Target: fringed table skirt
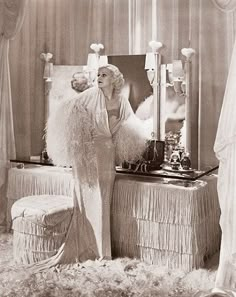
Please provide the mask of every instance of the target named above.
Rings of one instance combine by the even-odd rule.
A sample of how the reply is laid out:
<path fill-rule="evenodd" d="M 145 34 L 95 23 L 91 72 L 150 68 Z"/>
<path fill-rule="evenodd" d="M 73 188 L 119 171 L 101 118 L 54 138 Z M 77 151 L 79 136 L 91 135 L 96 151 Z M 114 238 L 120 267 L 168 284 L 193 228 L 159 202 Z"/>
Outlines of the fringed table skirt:
<path fill-rule="evenodd" d="M 204 261 L 209 257 L 219 250 L 220 238 L 220 231 L 219 222 L 220 210 L 218 200 L 216 183 L 217 181 L 217 176 L 209 176 L 197 181 L 182 181 L 170 179 L 155 179 L 142 177 L 120 176 L 118 175 L 115 182 L 112 203 L 112 212 L 111 216 L 112 220 L 112 248 L 113 256 L 138 258 L 149 263 L 160 265 L 166 265 L 171 268 L 179 268 L 189 271 L 204 266 Z"/>
<path fill-rule="evenodd" d="M 122 257 L 126 256 L 139 258 L 147 262 L 177 268 L 182 268 L 188 271 L 203 266 L 206 259 L 219 250 L 220 235 L 219 219 L 220 213 L 217 192 L 217 177 L 213 175 L 194 182 L 183 181 L 171 179 L 157 179 L 117 174 L 114 186 L 111 214 L 112 255 Z M 8 206 L 9 214 L 12 203 L 25 196 L 47 194 L 54 194 L 72 196 L 73 178 L 70 170 L 43 166 L 39 167 L 21 169 L 13 168 L 9 170 L 8 189 Z"/>
<path fill-rule="evenodd" d="M 16 263 L 21 263 L 25 264 L 34 263 L 48 258 L 56 254 L 58 250 L 64 241 L 71 219 L 73 211 L 73 200 L 71 197 L 59 195 L 36 195 L 22 198 L 13 204 L 11 212 L 13 224 L 12 223 L 13 235 L 13 249 L 14 259 Z"/>

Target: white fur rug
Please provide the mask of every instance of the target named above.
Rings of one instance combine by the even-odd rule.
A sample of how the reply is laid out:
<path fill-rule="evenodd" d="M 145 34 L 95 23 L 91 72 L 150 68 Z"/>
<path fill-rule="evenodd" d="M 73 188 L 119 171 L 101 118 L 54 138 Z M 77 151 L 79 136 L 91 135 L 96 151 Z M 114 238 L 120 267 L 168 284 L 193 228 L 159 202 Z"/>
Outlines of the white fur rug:
<path fill-rule="evenodd" d="M 168 297 L 172 296 L 177 297 L 188 297 L 192 296 L 200 290 L 205 292 L 214 287 L 214 281 L 218 262 L 217 254 L 208 264 L 208 268 L 196 270 L 189 273 L 185 273 L 179 270 L 171 270 L 165 267 L 159 267 L 155 265 L 148 265 L 137 260 L 127 258 L 110 261 L 88 261 L 82 265 L 76 265 L 56 267 L 45 272 L 32 275 L 23 267 L 15 266 L 12 257 L 12 234 L 0 234 L 0 297 L 7 297 L 75 297 L 142 297 Z"/>

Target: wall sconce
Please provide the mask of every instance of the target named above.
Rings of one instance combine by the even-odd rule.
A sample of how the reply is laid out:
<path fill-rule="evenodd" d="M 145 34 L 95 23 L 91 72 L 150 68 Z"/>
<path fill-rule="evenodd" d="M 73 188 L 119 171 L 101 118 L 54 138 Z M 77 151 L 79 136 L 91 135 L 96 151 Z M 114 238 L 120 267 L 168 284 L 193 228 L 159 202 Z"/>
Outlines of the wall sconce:
<path fill-rule="evenodd" d="M 108 64 L 108 57 L 105 55 L 101 55 L 99 59 L 99 67 L 103 66 Z"/>
<path fill-rule="evenodd" d="M 191 59 L 194 54 L 195 54 L 195 50 L 191 48 L 183 48 L 181 51 L 182 55 L 185 56 L 184 67 L 185 73 L 185 77 L 184 81 L 181 86 L 183 91 L 185 95 L 185 122 L 186 140 L 185 149 L 187 153 L 191 156 L 191 100 L 192 96 L 191 91 Z"/>
<path fill-rule="evenodd" d="M 53 63 L 50 62 L 51 58 L 52 60 L 53 55 L 50 53 L 41 53 L 40 56 L 41 59 L 45 62 L 44 71 L 43 77 L 47 82 L 52 81 L 51 76 L 52 78 L 53 70 Z"/>
<path fill-rule="evenodd" d="M 152 47 L 152 52 L 146 54 L 145 67 L 149 81 L 153 88 L 153 97 L 154 107 L 153 112 L 153 131 L 154 139 L 163 140 L 165 139 L 165 126 L 162 124 L 165 123 L 165 106 L 164 102 L 166 94 L 166 87 L 173 87 L 177 95 L 185 97 L 185 134 L 186 140 L 185 147 L 185 151 L 191 155 L 191 110 L 190 106 L 191 102 L 191 57 L 195 54 L 195 50 L 191 48 L 183 48 L 181 51 L 182 55 L 185 56 L 185 60 L 174 60 L 172 64 L 161 65 L 161 59 L 160 50 L 163 44 L 153 41 L 148 44 Z M 164 85 L 164 88 L 161 86 Z"/>
<path fill-rule="evenodd" d="M 97 54 L 95 53 L 89 53 L 87 59 L 87 70 L 91 71 L 93 70 L 97 70 L 98 68 L 99 58 Z"/>
<path fill-rule="evenodd" d="M 44 67 L 43 78 L 45 81 L 44 87 L 45 97 L 45 126 L 46 124 L 48 119 L 49 111 L 49 94 L 52 87 L 53 66 L 53 63 L 49 61 L 52 59 L 53 55 L 54 54 L 48 53 L 41 53 L 40 55 L 40 59 L 44 61 Z M 41 153 L 41 156 L 44 161 L 47 161 L 48 159 L 46 148 L 45 138 L 43 138 L 44 142 L 44 147 Z"/>
<path fill-rule="evenodd" d="M 49 61 L 52 59 L 53 55 L 54 54 L 48 53 L 41 53 L 39 58 L 45 62 L 44 67 L 43 79 L 45 80 L 45 85 L 44 89 L 45 93 L 45 122 L 47 121 L 49 112 L 48 108 L 49 97 L 49 93 L 52 87 L 53 66 L 53 63 Z"/>
<path fill-rule="evenodd" d="M 146 52 L 145 63 L 145 69 L 147 72 L 147 76 L 150 83 L 152 86 L 153 81 L 154 81 L 156 64 L 155 59 L 155 54 L 152 52 L 148 52 L 147 54 Z"/>
<path fill-rule="evenodd" d="M 151 170 L 157 170 L 161 168 L 160 167 L 164 160 L 165 132 L 165 127 L 163 119 L 163 105 L 161 101 L 161 56 L 160 51 L 163 46 L 161 42 L 154 41 L 150 41 L 148 45 L 152 48 L 152 52 L 146 53 L 145 64 L 145 69 L 147 72 L 147 76 L 150 83 L 153 89 L 153 126 L 152 139 L 148 141 L 147 149 L 145 155 L 144 159 L 149 163 Z"/>
<path fill-rule="evenodd" d="M 49 62 L 46 62 L 45 65 L 43 78 L 47 80 L 47 81 L 52 80 L 53 70 L 53 63 Z"/>
<path fill-rule="evenodd" d="M 89 53 L 88 56 L 87 60 L 87 64 L 86 71 L 88 75 L 89 85 L 93 85 L 96 78 L 98 66 L 99 64 L 99 57 L 97 53 Z"/>
<path fill-rule="evenodd" d="M 88 73 L 88 77 L 91 85 L 93 85 L 95 81 L 97 75 L 97 71 L 99 67 L 104 65 L 108 64 L 108 59 L 106 55 L 100 55 L 99 53 L 101 49 L 105 49 L 104 48 L 103 44 L 99 43 L 99 44 L 94 43 L 90 45 L 90 48 L 95 52 L 93 53 L 89 53 L 88 56 L 87 61 L 87 65 L 86 72 Z"/>
<path fill-rule="evenodd" d="M 160 72 L 161 68 L 161 56 L 160 51 L 163 46 L 164 45 L 160 42 L 154 41 L 150 41 L 148 45 L 152 48 L 152 52 L 150 52 L 146 53 L 145 62 L 145 69 L 147 72 L 147 76 L 150 83 L 153 88 L 153 100 L 154 104 L 153 123 L 153 138 L 157 140 L 162 141 L 165 139 L 165 132 L 163 132 L 163 128 L 160 125 L 161 120 L 160 118 L 162 113 L 161 112 L 160 88 L 161 77 Z"/>
<path fill-rule="evenodd" d="M 185 82 L 184 81 L 185 78 L 182 62 L 181 60 L 174 60 L 173 63 L 173 83 L 172 81 L 174 89 L 177 95 L 182 96 L 186 95 L 185 94 L 184 89 L 186 88 L 182 87 Z"/>

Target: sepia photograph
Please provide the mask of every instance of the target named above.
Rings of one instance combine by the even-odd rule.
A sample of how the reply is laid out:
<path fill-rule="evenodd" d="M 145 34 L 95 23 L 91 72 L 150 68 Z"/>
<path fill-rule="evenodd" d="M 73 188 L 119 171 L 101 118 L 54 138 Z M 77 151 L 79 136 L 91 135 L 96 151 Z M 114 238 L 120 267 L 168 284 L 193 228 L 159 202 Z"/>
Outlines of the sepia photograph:
<path fill-rule="evenodd" d="M 236 297 L 236 53 L 236 0 L 0 0 L 0 297 Z"/>

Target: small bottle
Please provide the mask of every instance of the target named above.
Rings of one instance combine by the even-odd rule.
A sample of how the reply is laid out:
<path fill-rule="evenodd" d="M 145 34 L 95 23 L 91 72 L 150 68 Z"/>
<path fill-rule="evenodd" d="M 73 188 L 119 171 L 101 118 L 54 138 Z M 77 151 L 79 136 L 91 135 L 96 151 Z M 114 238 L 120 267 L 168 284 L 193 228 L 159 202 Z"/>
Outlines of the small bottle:
<path fill-rule="evenodd" d="M 43 161 L 48 161 L 49 159 L 49 157 L 46 149 L 45 147 L 41 154 L 41 157 Z"/>
<path fill-rule="evenodd" d="M 171 155 L 170 160 L 170 162 L 176 162 L 180 163 L 180 156 L 179 151 L 175 150 L 174 150 Z"/>
<path fill-rule="evenodd" d="M 180 163 L 180 156 L 178 151 L 176 150 L 177 151 L 173 151 L 173 153 L 171 155 L 170 161 L 170 165 L 173 171 L 174 170 L 179 170 L 181 164 Z"/>
<path fill-rule="evenodd" d="M 184 152 L 186 153 L 183 153 L 182 157 L 181 162 L 182 169 L 187 170 L 189 170 L 191 168 L 191 164 L 190 155 L 188 152 Z"/>

